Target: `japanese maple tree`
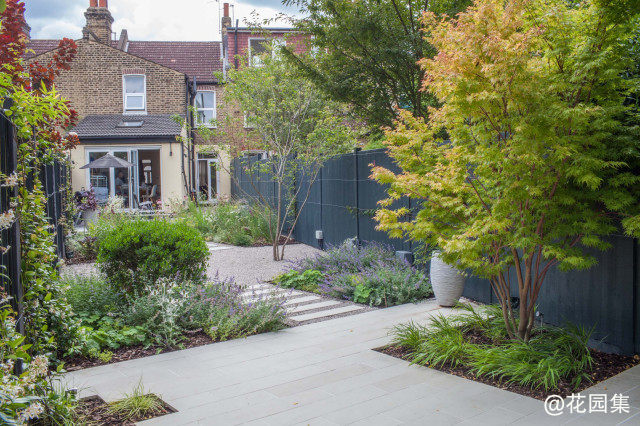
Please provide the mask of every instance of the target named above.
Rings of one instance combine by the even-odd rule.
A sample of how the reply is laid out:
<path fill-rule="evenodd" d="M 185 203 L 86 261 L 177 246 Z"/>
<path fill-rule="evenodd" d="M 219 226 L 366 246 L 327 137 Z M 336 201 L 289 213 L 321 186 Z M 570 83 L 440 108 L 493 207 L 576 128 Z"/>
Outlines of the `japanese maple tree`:
<path fill-rule="evenodd" d="M 507 332 L 513 338 L 529 341 L 537 299 L 549 269 L 556 265 L 565 269 L 590 267 L 596 260 L 584 248 L 606 249 L 605 236 L 615 230 L 620 219 L 628 233 L 637 234 L 640 229 L 637 186 L 638 141 L 637 128 L 623 125 L 631 112 L 624 99 L 637 80 L 623 77 L 631 59 L 626 43 L 634 16 L 640 9 L 637 1 L 603 2 L 599 1 L 569 2 L 562 0 L 476 0 L 472 6 L 453 20 L 427 13 L 422 17 L 428 39 L 438 52 L 434 58 L 420 61 L 425 71 L 424 89 L 436 95 L 442 106 L 430 110 L 428 122 L 406 113 L 387 136 L 388 151 L 403 171 L 399 173 L 375 166 L 372 177 L 389 186 L 389 195 L 376 215 L 381 231 L 422 241 L 441 251 L 442 259 L 459 268 L 489 279 L 503 311 Z M 391 203 L 404 195 L 419 200 L 420 209 L 413 218 L 405 208 L 391 208 Z M 511 308 L 512 279 L 520 301 L 517 312 Z"/>

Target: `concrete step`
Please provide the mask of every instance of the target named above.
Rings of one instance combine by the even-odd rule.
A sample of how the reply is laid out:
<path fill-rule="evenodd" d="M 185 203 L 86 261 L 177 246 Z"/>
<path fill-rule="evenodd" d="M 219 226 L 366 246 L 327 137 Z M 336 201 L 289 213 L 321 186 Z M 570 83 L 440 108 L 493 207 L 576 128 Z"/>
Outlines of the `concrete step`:
<path fill-rule="evenodd" d="M 300 297 L 288 299 L 284 304 L 285 307 L 288 306 L 296 304 L 314 301 L 320 301 L 325 300 L 321 298 L 321 297 L 313 295 L 309 295 L 309 296 Z"/>
<path fill-rule="evenodd" d="M 294 315 L 289 318 L 290 321 L 300 323 L 306 321 L 319 319 L 335 315 L 349 313 L 355 313 L 359 311 L 365 311 L 365 307 L 354 305 L 344 306 L 320 311 L 301 315 Z"/>
<path fill-rule="evenodd" d="M 289 309 L 286 311 L 290 314 L 300 314 L 311 310 L 323 308 L 328 308 L 333 306 L 340 305 L 342 302 L 330 300 L 323 300 L 321 299 L 317 302 L 296 306 Z"/>

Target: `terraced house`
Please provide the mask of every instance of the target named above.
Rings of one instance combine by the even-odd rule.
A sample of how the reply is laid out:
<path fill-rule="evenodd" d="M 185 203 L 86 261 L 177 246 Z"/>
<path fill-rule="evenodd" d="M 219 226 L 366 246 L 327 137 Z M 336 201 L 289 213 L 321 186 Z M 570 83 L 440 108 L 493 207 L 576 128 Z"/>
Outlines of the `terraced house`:
<path fill-rule="evenodd" d="M 223 74 L 228 67 L 240 66 L 237 56 L 248 55 L 248 63 L 258 64 L 258 55 L 264 52 L 263 42 L 270 37 L 281 39 L 286 44 L 285 36 L 293 31 L 288 28 L 271 29 L 257 37 L 250 29 L 232 25 L 227 2 L 223 6 L 221 41 L 131 41 L 127 30 L 123 30 L 118 37 L 112 32 L 113 18 L 108 7 L 108 0 L 90 0 L 85 14 L 86 22 L 81 39 L 77 40 L 78 52 L 70 70 L 63 72 L 56 81 L 56 88 L 79 113 L 80 121 L 74 130 L 79 136 L 80 146 L 70 153 L 73 162 L 72 179 L 73 191 L 94 188 L 98 202 L 104 202 L 111 196 L 121 196 L 127 208 L 138 208 L 142 205 L 166 206 L 172 201 L 198 195 L 202 200 L 211 201 L 230 196 L 231 180 L 220 161 L 229 162 L 223 155 L 199 152 L 202 143 L 195 131 L 188 135 L 186 128 L 195 128 L 201 124 L 212 126 L 226 114 L 243 115 L 235 107 L 220 105 L 224 84 L 215 75 Z M 58 45 L 58 40 L 31 39 L 28 61 L 47 61 Z M 124 159 L 135 165 L 131 168 L 83 169 L 79 168 L 107 153 Z M 197 142 L 192 146 L 185 145 L 179 136 L 188 136 Z"/>

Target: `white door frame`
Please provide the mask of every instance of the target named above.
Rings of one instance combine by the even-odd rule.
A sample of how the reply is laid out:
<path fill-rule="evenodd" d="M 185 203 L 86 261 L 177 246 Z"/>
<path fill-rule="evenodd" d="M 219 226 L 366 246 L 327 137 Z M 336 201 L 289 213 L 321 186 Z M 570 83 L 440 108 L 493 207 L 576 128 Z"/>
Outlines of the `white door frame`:
<path fill-rule="evenodd" d="M 101 152 L 105 152 L 114 155 L 115 152 L 127 152 L 127 161 L 132 162 L 133 153 L 135 151 L 136 162 L 139 159 L 138 152 L 144 150 L 157 150 L 160 154 L 160 185 L 162 185 L 162 155 L 160 146 L 137 146 L 133 147 L 129 146 L 111 146 L 107 147 L 85 147 L 85 156 L 87 163 L 90 162 L 90 153 Z M 129 192 L 130 196 L 129 205 L 129 209 L 134 209 L 132 206 L 132 196 L 135 195 L 137 200 L 139 200 L 139 187 L 138 164 L 134 163 L 134 166 L 129 171 Z M 109 178 L 110 182 L 109 187 L 109 198 L 115 194 L 115 168 L 109 168 Z M 90 175 L 90 169 L 86 169 L 86 188 L 91 188 Z M 131 179 L 135 179 L 135 193 L 134 195 L 133 180 Z"/>
<path fill-rule="evenodd" d="M 218 158 L 200 158 L 200 153 L 198 153 L 197 163 L 198 169 L 196 175 L 196 188 L 198 188 L 198 193 L 199 195 L 200 181 L 200 162 L 206 162 L 207 178 L 208 197 L 207 202 L 211 202 L 217 200 L 218 196 L 220 181 L 220 171 L 218 165 L 219 161 Z M 216 167 L 216 194 L 211 194 L 211 163 L 215 163 Z"/>

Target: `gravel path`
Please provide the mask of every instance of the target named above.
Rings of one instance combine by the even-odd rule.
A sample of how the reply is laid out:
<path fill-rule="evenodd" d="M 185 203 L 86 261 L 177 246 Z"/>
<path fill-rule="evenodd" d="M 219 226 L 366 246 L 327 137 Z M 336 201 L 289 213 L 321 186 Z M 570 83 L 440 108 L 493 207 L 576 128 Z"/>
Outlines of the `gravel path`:
<path fill-rule="evenodd" d="M 321 250 L 302 244 L 287 245 L 285 252 L 285 260 L 278 262 L 272 260 L 272 247 L 243 247 L 227 246 L 219 244 L 209 244 L 211 255 L 209 260 L 207 273 L 210 278 L 218 273 L 220 278 L 234 277 L 237 283 L 247 286 L 268 281 L 289 268 L 289 262 L 306 257 L 311 257 L 323 252 Z"/>
<path fill-rule="evenodd" d="M 237 283 L 247 286 L 270 280 L 283 271 L 288 269 L 289 262 L 295 260 L 306 257 L 314 256 L 322 251 L 303 244 L 287 245 L 285 253 L 285 260 L 278 262 L 272 261 L 272 247 L 240 247 L 208 243 L 211 253 L 208 263 L 207 274 L 210 278 L 218 274 L 220 278 L 234 277 Z M 62 274 L 77 273 L 85 274 L 95 272 L 96 268 L 94 263 L 82 263 L 84 264 L 67 265 L 62 268 Z"/>
<path fill-rule="evenodd" d="M 243 285 L 247 290 L 243 296 L 248 300 L 254 298 L 257 292 L 261 293 L 263 297 L 274 297 L 283 298 L 288 315 L 287 324 L 292 326 L 308 324 L 365 312 L 375 309 L 364 305 L 360 305 L 349 301 L 332 299 L 315 294 L 294 290 L 284 290 L 267 282 L 290 267 L 290 262 L 303 258 L 315 256 L 323 251 L 303 244 L 294 244 L 286 247 L 285 261 L 275 262 L 272 258 L 272 247 L 240 247 L 211 243 L 207 243 L 211 254 L 207 266 L 207 274 L 210 279 L 217 275 L 221 279 L 233 277 L 236 283 Z M 85 264 L 67 265 L 62 268 L 61 274 L 89 274 L 98 271 L 94 263 L 83 263 Z"/>

